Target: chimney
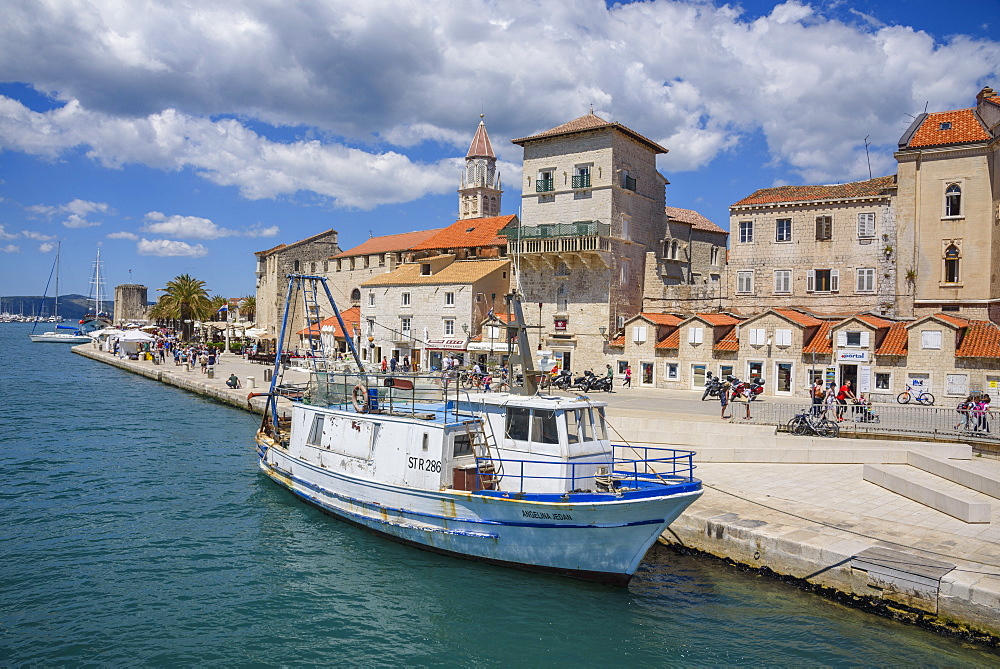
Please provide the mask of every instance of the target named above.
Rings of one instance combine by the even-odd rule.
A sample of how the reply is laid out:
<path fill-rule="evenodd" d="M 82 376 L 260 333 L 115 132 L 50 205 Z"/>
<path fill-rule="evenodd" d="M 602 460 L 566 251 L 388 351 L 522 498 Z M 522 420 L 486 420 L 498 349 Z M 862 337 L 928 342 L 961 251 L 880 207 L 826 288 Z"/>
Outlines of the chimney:
<path fill-rule="evenodd" d="M 993 89 L 987 86 L 988 87 L 984 87 L 976 97 L 977 103 L 982 103 L 986 99 L 994 97 L 996 93 Z"/>

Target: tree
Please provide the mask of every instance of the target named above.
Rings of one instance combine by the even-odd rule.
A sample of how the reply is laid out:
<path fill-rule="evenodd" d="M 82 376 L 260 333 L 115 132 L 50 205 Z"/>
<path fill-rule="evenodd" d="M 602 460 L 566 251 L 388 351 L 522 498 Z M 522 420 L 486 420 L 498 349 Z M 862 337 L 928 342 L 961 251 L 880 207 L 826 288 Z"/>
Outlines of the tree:
<path fill-rule="evenodd" d="M 182 339 L 189 339 L 191 335 L 191 321 L 208 318 L 212 313 L 205 282 L 197 279 L 187 274 L 183 274 L 168 282 L 166 287 L 158 290 L 165 292 L 158 302 L 158 306 L 162 303 L 165 317 L 175 320 L 180 321 L 182 330 Z"/>
<path fill-rule="evenodd" d="M 248 320 L 253 322 L 256 312 L 256 300 L 255 296 L 246 296 L 240 299 L 239 306 L 240 314 Z"/>

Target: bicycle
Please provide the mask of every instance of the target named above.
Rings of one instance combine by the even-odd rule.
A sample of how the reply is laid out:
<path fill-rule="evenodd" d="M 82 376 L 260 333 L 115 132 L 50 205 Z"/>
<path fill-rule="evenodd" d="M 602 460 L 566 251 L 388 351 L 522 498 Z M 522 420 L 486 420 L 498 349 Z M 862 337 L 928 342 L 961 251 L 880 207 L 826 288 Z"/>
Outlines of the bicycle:
<path fill-rule="evenodd" d="M 899 394 L 896 399 L 899 404 L 908 404 L 913 399 L 918 403 L 925 406 L 932 406 L 935 400 L 934 396 L 930 393 L 919 389 L 915 389 L 908 385 L 905 391 Z"/>
<path fill-rule="evenodd" d="M 840 430 L 839 425 L 835 422 L 826 417 L 825 413 L 817 415 L 810 410 L 797 414 L 790 420 L 786 426 L 789 432 L 797 436 L 804 436 L 810 434 L 814 434 L 822 437 L 831 438 L 838 437 Z"/>

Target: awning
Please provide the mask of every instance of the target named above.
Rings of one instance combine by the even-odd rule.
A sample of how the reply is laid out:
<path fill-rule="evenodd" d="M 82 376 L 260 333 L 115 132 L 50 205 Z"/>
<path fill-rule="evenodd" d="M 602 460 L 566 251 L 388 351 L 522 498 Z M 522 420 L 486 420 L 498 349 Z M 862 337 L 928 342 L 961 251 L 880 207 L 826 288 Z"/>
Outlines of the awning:
<path fill-rule="evenodd" d="M 464 339 L 429 339 L 426 343 L 425 348 L 429 350 L 449 350 L 462 351 L 466 350 L 468 342 Z"/>
<path fill-rule="evenodd" d="M 491 342 L 487 341 L 483 342 L 479 341 L 470 341 L 466 350 L 473 351 L 477 351 L 508 352 L 509 348 L 507 343 L 503 341 L 497 341 Z M 516 351 L 517 347 L 516 342 L 513 346 L 512 350 Z"/>

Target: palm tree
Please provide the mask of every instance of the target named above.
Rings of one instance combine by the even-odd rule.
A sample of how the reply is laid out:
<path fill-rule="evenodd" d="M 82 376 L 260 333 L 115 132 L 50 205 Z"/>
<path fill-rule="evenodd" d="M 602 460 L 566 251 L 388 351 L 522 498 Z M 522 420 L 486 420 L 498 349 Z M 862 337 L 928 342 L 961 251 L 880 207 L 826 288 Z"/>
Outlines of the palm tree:
<path fill-rule="evenodd" d="M 253 321 L 256 313 L 256 300 L 255 296 L 245 296 L 239 300 L 239 306 L 240 314 L 250 321 Z"/>
<path fill-rule="evenodd" d="M 197 279 L 187 274 L 183 274 L 168 282 L 166 288 L 158 289 L 165 293 L 161 298 L 159 302 L 163 303 L 164 313 L 168 313 L 170 318 L 180 321 L 182 326 L 182 339 L 189 339 L 191 334 L 191 321 L 198 319 L 205 319 L 212 313 L 205 282 Z"/>
<path fill-rule="evenodd" d="M 218 315 L 220 310 L 224 305 L 228 305 L 228 300 L 220 295 L 216 295 L 209 298 L 209 306 L 211 310 L 212 318 L 215 319 Z"/>

